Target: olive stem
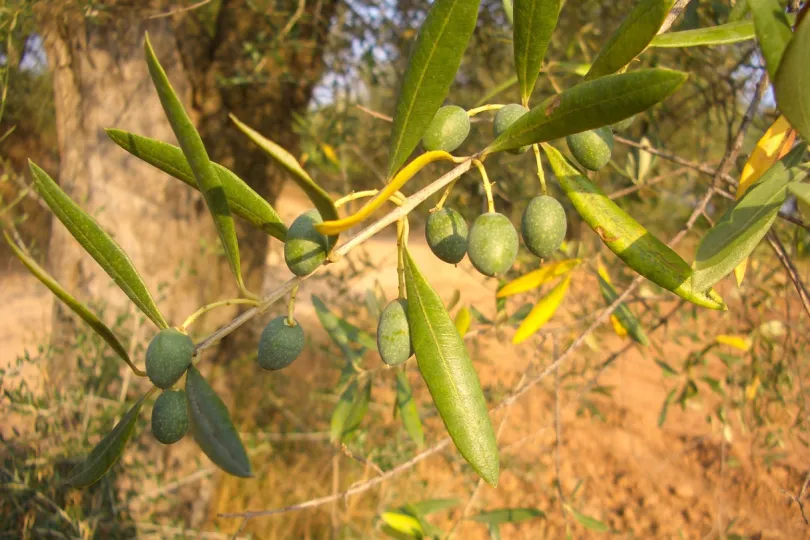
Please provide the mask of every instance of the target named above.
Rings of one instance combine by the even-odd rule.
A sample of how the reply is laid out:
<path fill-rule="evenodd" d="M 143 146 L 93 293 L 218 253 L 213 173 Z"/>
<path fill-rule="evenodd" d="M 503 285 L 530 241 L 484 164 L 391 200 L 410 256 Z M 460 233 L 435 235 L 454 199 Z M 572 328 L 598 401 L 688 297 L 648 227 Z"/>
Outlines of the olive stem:
<path fill-rule="evenodd" d="M 454 186 L 458 179 L 454 180 L 448 185 L 440 199 L 433 209 L 430 210 L 430 214 L 441 210 L 446 200 L 449 196 Z"/>
<path fill-rule="evenodd" d="M 295 327 L 296 323 L 294 317 L 294 311 L 296 295 L 298 291 L 300 284 L 296 284 L 291 290 L 290 299 L 288 305 L 288 312 L 287 325 L 290 327 Z"/>
<path fill-rule="evenodd" d="M 467 111 L 468 116 L 472 117 L 480 113 L 489 111 L 498 110 L 506 106 L 502 104 L 488 104 L 482 106 L 471 109 Z"/>
<path fill-rule="evenodd" d="M 338 208 L 350 202 L 363 198 L 372 197 L 378 194 L 380 190 L 365 190 L 363 191 L 353 192 L 335 201 L 334 205 Z M 402 206 L 405 196 L 399 192 L 397 192 L 388 200 L 398 206 Z"/>
<path fill-rule="evenodd" d="M 474 158 L 473 163 L 477 168 L 481 175 L 487 201 L 487 208 L 489 213 L 495 213 L 494 202 L 492 192 L 492 186 L 490 182 L 485 168 L 482 162 Z"/>
<path fill-rule="evenodd" d="M 535 156 L 537 171 L 537 175 L 540 181 L 543 195 L 547 195 L 548 194 L 546 182 L 542 164 L 539 145 L 534 143 L 532 146 Z"/>
<path fill-rule="evenodd" d="M 201 316 L 207 312 L 219 307 L 241 304 L 248 304 L 254 306 L 258 305 L 258 301 L 253 299 L 243 298 L 234 298 L 232 299 L 222 300 L 206 305 L 202 307 L 186 318 L 186 319 L 178 329 L 182 332 L 186 333 L 187 328 L 197 320 Z"/>
<path fill-rule="evenodd" d="M 407 218 L 403 218 L 397 221 L 397 263 L 398 285 L 398 298 L 404 299 L 406 296 L 405 271 L 404 266 L 404 252 L 405 248 L 408 223 Z"/>

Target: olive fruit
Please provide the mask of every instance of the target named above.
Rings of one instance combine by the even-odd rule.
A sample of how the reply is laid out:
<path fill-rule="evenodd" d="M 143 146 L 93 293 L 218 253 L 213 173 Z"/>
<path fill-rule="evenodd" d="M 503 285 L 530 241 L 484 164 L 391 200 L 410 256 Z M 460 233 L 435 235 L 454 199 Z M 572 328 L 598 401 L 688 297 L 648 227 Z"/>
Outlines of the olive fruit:
<path fill-rule="evenodd" d="M 522 237 L 527 248 L 538 257 L 545 258 L 549 256 L 559 248 L 566 234 L 567 225 L 565 212 L 561 204 L 555 199 L 549 196 L 543 195 L 532 199 L 522 215 L 521 224 Z"/>
<path fill-rule="evenodd" d="M 468 114 L 463 108 L 456 106 L 444 106 L 438 110 L 425 132 L 422 140 L 423 148 L 427 151 L 441 150 L 451 152 L 457 149 L 466 139 L 470 131 L 470 120 Z"/>
<path fill-rule="evenodd" d="M 468 230 L 467 225 L 462 216 L 455 210 L 448 208 L 441 208 L 429 216 L 425 229 L 425 234 L 427 242 L 434 255 L 443 261 L 452 264 L 458 264 L 464 257 L 467 250 L 467 240 Z"/>
<path fill-rule="evenodd" d="M 408 311 L 407 299 L 395 299 L 385 307 L 379 319 L 377 331 L 377 342 L 378 350 L 383 361 L 388 365 L 393 366 L 400 365 L 414 354 L 410 333 L 410 329 L 407 315 Z"/>
<path fill-rule="evenodd" d="M 519 104 L 510 104 L 499 109 L 495 115 L 493 123 L 493 132 L 496 139 L 498 137 L 518 119 L 528 112 L 527 108 Z M 510 153 L 518 154 L 527 151 L 530 146 L 528 145 L 517 149 L 509 150 Z"/>
<path fill-rule="evenodd" d="M 615 133 L 627 130 L 633 123 L 637 115 L 634 115 L 630 117 L 615 123 L 610 126 L 612 131 Z"/>
<path fill-rule="evenodd" d="M 147 348 L 145 361 L 147 374 L 152 383 L 159 388 L 164 389 L 171 387 L 183 374 L 191 364 L 194 351 L 194 344 L 189 336 L 172 327 L 162 330 L 152 339 Z"/>
<path fill-rule="evenodd" d="M 166 390 L 158 397 L 153 408 L 151 419 L 151 426 L 154 437 L 163 444 L 172 444 L 178 442 L 188 432 L 189 422 L 185 391 Z"/>
<path fill-rule="evenodd" d="M 578 163 L 587 169 L 594 171 L 598 170 L 605 166 L 610 160 L 614 143 L 613 133 L 609 127 L 603 127 L 594 130 L 578 133 L 573 135 L 569 135 L 566 139 L 569 149 Z"/>
<path fill-rule="evenodd" d="M 278 370 L 289 366 L 302 352 L 304 345 L 304 333 L 300 324 L 294 319 L 294 325 L 290 325 L 287 316 L 278 316 L 270 321 L 264 329 L 260 337 L 258 348 L 258 362 L 261 367 L 268 370 Z"/>
<path fill-rule="evenodd" d="M 468 241 L 468 254 L 471 262 L 476 269 L 483 274 L 492 277 L 502 274 L 510 268 L 516 257 L 518 250 L 518 236 L 514 227 L 507 217 L 499 213 L 490 212 L 481 215 L 475 220 L 470 230 Z"/>
<path fill-rule="evenodd" d="M 288 230 L 284 248 L 285 262 L 292 273 L 298 276 L 304 276 L 311 273 L 327 259 L 328 243 L 327 237 L 316 230 L 315 226 L 323 222 L 318 210 L 312 209 L 297 217 Z"/>

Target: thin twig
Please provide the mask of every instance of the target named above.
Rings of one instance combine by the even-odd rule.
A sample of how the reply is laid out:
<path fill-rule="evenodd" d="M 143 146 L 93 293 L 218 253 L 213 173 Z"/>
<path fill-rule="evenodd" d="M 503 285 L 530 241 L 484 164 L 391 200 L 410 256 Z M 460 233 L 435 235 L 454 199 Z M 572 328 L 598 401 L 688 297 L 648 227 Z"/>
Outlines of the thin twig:
<path fill-rule="evenodd" d="M 781 241 L 772 229 L 766 236 L 767 240 L 780 262 L 786 270 L 798 293 L 799 298 L 806 313 L 810 316 L 810 295 L 799 275 L 798 271 L 790 258 L 786 252 L 785 248 Z"/>
<path fill-rule="evenodd" d="M 213 0 L 204 0 L 191 5 L 178 8 L 169 11 L 155 14 L 147 18 L 149 19 L 155 19 L 167 17 L 178 14 L 194 10 L 203 6 L 211 2 Z"/>

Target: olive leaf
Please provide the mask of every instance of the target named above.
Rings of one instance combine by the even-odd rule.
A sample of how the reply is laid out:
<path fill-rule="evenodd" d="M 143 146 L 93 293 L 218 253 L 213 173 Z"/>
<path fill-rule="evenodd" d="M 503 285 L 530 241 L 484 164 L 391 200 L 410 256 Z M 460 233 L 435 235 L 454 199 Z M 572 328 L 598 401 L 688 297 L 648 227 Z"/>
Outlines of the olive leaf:
<path fill-rule="evenodd" d="M 615 123 L 645 110 L 669 96 L 686 80 L 686 74 L 662 68 L 651 68 L 621 74 L 609 75 L 582 83 L 549 98 L 522 116 L 485 149 L 484 154 L 519 148 L 527 145 L 548 141 Z"/>
<path fill-rule="evenodd" d="M 406 431 L 419 448 L 423 447 L 425 443 L 425 439 L 421 420 L 418 413 L 418 409 L 405 370 L 399 370 L 396 376 L 396 405 Z"/>
<path fill-rule="evenodd" d="M 521 324 L 513 338 L 512 343 L 517 344 L 522 342 L 529 338 L 551 319 L 564 298 L 571 281 L 571 275 L 566 275 L 554 288 L 537 303 Z"/>
<path fill-rule="evenodd" d="M 571 513 L 575 520 L 581 525 L 587 529 L 595 532 L 602 533 L 610 532 L 610 527 L 604 523 L 590 516 L 584 514 L 578 511 L 567 504 L 563 505 L 567 512 Z"/>
<path fill-rule="evenodd" d="M 514 58 L 516 70 L 520 85 L 522 103 L 527 104 L 534 88 L 548 46 L 557 23 L 562 1 L 558 0 L 514 0 L 514 7 L 515 16 L 513 36 Z"/>
<path fill-rule="evenodd" d="M 274 209 L 265 199 L 234 173 L 218 163 L 212 163 L 219 177 L 231 211 L 250 222 L 251 224 L 283 242 L 286 237 L 287 229 Z M 119 146 L 134 156 L 178 179 L 193 188 L 199 190 L 194 174 L 180 147 L 118 129 L 105 129 L 107 135 Z"/>
<path fill-rule="evenodd" d="M 634 8 L 608 40 L 592 63 L 591 68 L 586 76 L 586 80 L 593 79 L 617 72 L 628 64 L 645 49 L 657 34 L 673 5 L 674 0 L 641 0 L 635 4 Z"/>
<path fill-rule="evenodd" d="M 778 71 L 773 79 L 777 104 L 781 112 L 801 135 L 806 142 L 810 141 L 810 91 L 810 70 L 807 65 L 807 59 L 810 54 L 810 17 L 805 15 L 799 24 L 781 59 Z"/>
<path fill-rule="evenodd" d="M 458 506 L 460 503 L 460 499 L 430 499 L 408 504 L 408 508 L 418 515 L 427 515 Z"/>
<path fill-rule="evenodd" d="M 192 366 L 188 370 L 186 380 L 186 394 L 190 428 L 194 438 L 200 448 L 214 464 L 232 475 L 240 477 L 252 477 L 251 466 L 239 434 L 232 421 L 226 406 L 196 367 Z"/>
<path fill-rule="evenodd" d="M 644 346 L 649 346 L 649 341 L 643 328 L 640 322 L 626 304 L 623 302 L 614 310 L 613 314 L 621 325 L 627 332 L 633 340 Z M 599 284 L 600 291 L 607 306 L 612 305 L 619 296 L 612 284 L 599 273 L 597 277 Z"/>
<path fill-rule="evenodd" d="M 371 398 L 371 379 L 369 378 L 361 390 L 357 381 L 353 380 L 340 396 L 338 403 L 332 415 L 330 423 L 330 437 L 333 442 L 344 442 L 353 435 L 359 427 L 368 409 Z"/>
<path fill-rule="evenodd" d="M 145 372 L 139 369 L 132 363 L 127 350 L 111 330 L 91 311 L 71 295 L 29 255 L 13 241 L 6 231 L 3 231 L 4 238 L 15 255 L 38 280 L 42 283 L 58 298 L 83 320 L 123 359 L 136 375 L 145 376 Z"/>
<path fill-rule="evenodd" d="M 317 295 L 313 294 L 311 300 L 317 316 L 321 324 L 334 343 L 335 343 L 349 362 L 353 362 L 362 357 L 365 351 L 365 346 L 359 351 L 354 350 L 350 345 L 350 341 L 361 342 L 366 340 L 361 338 L 361 334 L 357 334 L 357 339 L 350 339 L 349 324 L 329 310 L 325 304 Z M 376 340 L 368 336 L 373 342 L 376 350 Z"/>
<path fill-rule="evenodd" d="M 431 6 L 421 27 L 399 90 L 391 137 L 387 173 L 390 179 L 404 163 L 413 151 L 444 100 L 455 77 L 470 38 L 476 25 L 480 0 L 436 0 Z"/>
<path fill-rule="evenodd" d="M 481 477 L 491 485 L 497 485 L 499 473 L 499 455 L 495 436 L 477 374 L 468 355 L 464 344 L 438 295 L 424 278 L 407 250 L 405 254 L 405 277 L 408 300 L 408 314 L 414 350 L 419 368 L 439 413 L 454 443 L 464 458 Z"/>
<path fill-rule="evenodd" d="M 523 275 L 508 283 L 498 290 L 496 297 L 503 298 L 532 290 L 537 288 L 570 271 L 581 263 L 581 259 L 567 259 L 548 263 L 535 270 Z"/>
<path fill-rule="evenodd" d="M 806 184 L 797 182 L 793 182 L 787 185 L 787 189 L 799 199 L 806 204 L 810 206 L 810 184 Z"/>
<path fill-rule="evenodd" d="M 318 185 L 304 169 L 295 157 L 285 149 L 262 135 L 242 122 L 234 115 L 230 113 L 229 117 L 237 127 L 243 133 L 270 157 L 290 173 L 292 178 L 307 196 L 321 215 L 322 221 L 330 221 L 339 219 L 336 207 L 326 191 Z M 332 247 L 336 243 L 338 235 L 330 236 Z"/>
<path fill-rule="evenodd" d="M 502 0 L 504 11 L 508 22 L 511 26 L 514 20 L 513 15 L 514 11 L 513 4 L 512 0 Z"/>
<path fill-rule="evenodd" d="M 417 517 L 408 514 L 404 512 L 388 511 L 382 513 L 380 517 L 385 524 L 392 530 L 403 535 L 407 538 L 424 538 L 425 532 L 420 521 Z"/>
<path fill-rule="evenodd" d="M 754 21 L 737 21 L 721 25 L 703 28 L 666 33 L 658 35 L 650 42 L 649 47 L 660 48 L 684 48 L 688 47 L 721 45 L 737 43 L 755 38 Z"/>
<path fill-rule="evenodd" d="M 160 312 L 144 282 L 129 258 L 119 245 L 101 228 L 95 220 L 86 213 L 67 196 L 50 176 L 30 160 L 29 165 L 35 186 L 42 198 L 55 215 L 65 226 L 72 235 L 144 314 L 148 317 L 161 329 L 166 329 L 168 325 Z"/>
<path fill-rule="evenodd" d="M 516 523 L 528 520 L 540 518 L 545 518 L 546 514 L 541 510 L 534 508 L 503 508 L 482 512 L 468 518 L 469 520 L 493 525 L 498 525 L 506 523 Z"/>
<path fill-rule="evenodd" d="M 771 227 L 786 198 L 787 183 L 803 178 L 807 173 L 796 168 L 786 169 L 784 164 L 787 157 L 779 161 L 738 200 L 706 234 L 702 239 L 697 250 L 691 284 L 696 291 L 706 290 L 728 274 L 742 261 L 748 257 Z"/>
<path fill-rule="evenodd" d="M 74 467 L 68 474 L 65 483 L 73 487 L 85 487 L 93 484 L 102 478 L 106 473 L 118 460 L 134 430 L 138 415 L 144 401 L 155 389 L 148 392 L 123 416 L 110 433 L 105 436 L 93 449 L 86 459 Z"/>
<path fill-rule="evenodd" d="M 542 145 L 551 167 L 562 188 L 583 220 L 597 233 L 608 248 L 637 273 L 686 300 L 700 306 L 721 310 L 727 309 L 721 297 L 713 290 L 701 291 L 694 289 L 691 278 L 692 268 L 674 251 L 652 234 L 611 200 L 597 187 L 581 174 L 554 148 L 549 145 Z"/>
<path fill-rule="evenodd" d="M 752 13 L 755 30 L 758 42 L 763 55 L 768 73 L 772 81 L 775 81 L 778 69 L 784 52 L 793 35 L 789 22 L 783 8 L 777 0 L 747 0 Z M 806 62 L 800 64 L 806 67 Z M 807 53 L 806 49 L 803 54 Z"/>
<path fill-rule="evenodd" d="M 469 329 L 471 322 L 471 315 L 469 310 L 466 306 L 462 306 L 457 312 L 454 320 L 454 324 L 459 334 L 462 338 L 465 336 Z"/>

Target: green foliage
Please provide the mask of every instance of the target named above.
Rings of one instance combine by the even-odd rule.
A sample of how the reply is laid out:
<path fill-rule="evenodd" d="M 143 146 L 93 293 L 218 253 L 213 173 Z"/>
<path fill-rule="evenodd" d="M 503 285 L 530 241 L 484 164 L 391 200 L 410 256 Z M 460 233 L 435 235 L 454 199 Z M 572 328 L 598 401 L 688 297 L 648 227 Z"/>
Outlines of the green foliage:
<path fill-rule="evenodd" d="M 645 347 L 649 345 L 649 340 L 643 327 L 638 319 L 626 304 L 622 301 L 618 306 L 613 313 L 631 338 L 638 343 Z M 601 275 L 597 274 L 597 278 L 601 294 L 607 306 L 612 304 L 617 300 L 619 296 L 612 284 L 605 280 Z"/>
<path fill-rule="evenodd" d="M 776 100 L 780 110 L 806 142 L 810 141 L 810 95 L 807 91 L 810 80 L 807 67 L 807 59 L 810 52 L 810 19 L 806 14 L 807 8 L 805 8 L 805 15 L 796 29 L 781 58 L 778 70 L 773 77 L 773 82 L 775 89 Z"/>
<path fill-rule="evenodd" d="M 303 327 L 295 319 L 293 325 L 290 324 L 287 316 L 278 316 L 271 320 L 262 331 L 259 342 L 257 359 L 259 364 L 263 369 L 272 370 L 278 370 L 287 367 L 300 356 L 305 344 Z"/>
<path fill-rule="evenodd" d="M 610 127 L 603 127 L 597 129 L 570 135 L 566 137 L 566 142 L 571 153 L 578 163 L 583 167 L 592 171 L 598 171 L 608 164 L 611 158 L 614 144 L 614 138 Z"/>
<path fill-rule="evenodd" d="M 503 274 L 511 267 L 517 255 L 519 245 L 517 232 L 507 217 L 497 212 L 489 212 L 479 216 L 472 225 L 468 239 L 468 251 L 470 261 L 477 270 L 486 276 L 493 277 Z"/>
<path fill-rule="evenodd" d="M 155 402 L 151 418 L 152 433 L 157 440 L 164 444 L 174 444 L 183 438 L 188 431 L 189 422 L 185 391 L 166 390 L 159 396 Z"/>
<path fill-rule="evenodd" d="M 565 211 L 560 203 L 555 199 L 546 195 L 542 195 L 533 198 L 527 206 L 522 215 L 521 222 L 521 230 L 524 243 L 533 254 L 541 258 L 547 258 L 559 249 L 565 237 L 567 226 Z"/>
<path fill-rule="evenodd" d="M 468 231 L 467 225 L 463 217 L 456 210 L 444 207 L 430 214 L 425 226 L 425 234 L 427 242 L 433 254 L 441 260 L 450 264 L 459 264 L 466 254 Z"/>
<path fill-rule="evenodd" d="M 508 104 L 497 111 L 493 121 L 493 133 L 495 138 L 499 137 L 507 129 L 517 120 L 528 112 L 529 109 L 519 104 Z M 522 153 L 528 150 L 530 146 L 524 146 L 517 149 L 510 150 L 509 152 L 517 154 Z"/>
<path fill-rule="evenodd" d="M 331 441 L 336 442 L 346 442 L 356 434 L 368 410 L 371 399 L 371 380 L 369 377 L 361 388 L 357 380 L 352 381 L 341 395 L 338 403 L 333 412 L 330 423 Z"/>
<path fill-rule="evenodd" d="M 466 348 L 440 298 L 425 279 L 406 250 L 405 255 L 405 276 L 408 295 L 409 319 L 411 327 L 413 345 L 420 371 L 449 434 L 462 456 L 483 479 L 493 486 L 497 485 L 499 473 L 498 448 L 483 393 L 475 370 L 467 354 Z"/>
<path fill-rule="evenodd" d="M 516 523 L 533 519 L 541 518 L 545 518 L 546 514 L 539 509 L 531 508 L 503 508 L 482 512 L 470 517 L 469 520 L 492 525 L 500 525 L 506 523 Z"/>
<path fill-rule="evenodd" d="M 408 311 L 408 301 L 400 298 L 392 301 L 385 307 L 380 317 L 377 330 L 377 348 L 383 361 L 390 366 L 400 365 L 413 355 L 413 349 L 407 315 Z"/>
<path fill-rule="evenodd" d="M 747 0 L 752 13 L 756 34 L 765 62 L 768 73 L 773 82 L 776 78 L 778 69 L 784 52 L 793 35 L 789 22 L 783 8 L 777 0 Z"/>
<path fill-rule="evenodd" d="M 407 433 L 418 447 L 421 448 L 425 445 L 425 439 L 421 420 L 419 416 L 417 405 L 405 370 L 401 370 L 397 372 L 396 381 L 396 403 L 397 409 Z"/>
<path fill-rule="evenodd" d="M 427 151 L 439 151 L 454 152 L 466 139 L 470 131 L 470 120 L 468 114 L 463 108 L 453 105 L 449 105 L 439 108 L 423 135 L 422 142 L 423 148 Z"/>
<path fill-rule="evenodd" d="M 463 55 L 476 24 L 480 0 L 437 0 L 431 5 L 426 18 L 422 24 L 400 87 L 392 129 L 387 171 L 387 177 L 392 177 L 414 150 L 442 104 L 454 79 Z"/>
<path fill-rule="evenodd" d="M 194 344 L 189 336 L 172 327 L 160 331 L 150 342 L 146 352 L 146 371 L 149 378 L 158 388 L 166 389 L 172 386 L 186 371 L 191 365 L 194 352 Z"/>
<path fill-rule="evenodd" d="M 732 44 L 752 39 L 756 36 L 753 21 L 735 21 L 726 24 L 704 28 L 665 33 L 657 35 L 650 43 L 649 47 L 668 48 L 678 48 Z M 736 5 L 744 5 L 747 3 L 742 1 Z"/>
<path fill-rule="evenodd" d="M 294 220 L 287 233 L 287 239 L 284 246 L 284 254 L 286 263 L 291 272 L 298 276 L 306 276 L 322 265 L 326 258 L 328 250 L 328 238 L 316 230 L 314 226 L 323 222 L 321 216 L 317 210 L 313 209 L 306 212 Z"/>
<path fill-rule="evenodd" d="M 513 43 L 514 55 L 514 61 L 520 88 L 521 99 L 523 103 L 528 103 L 533 90 L 549 44 L 556 26 L 562 2 L 558 0 L 515 0 L 514 9 L 516 16 L 514 20 L 514 39 Z"/>

